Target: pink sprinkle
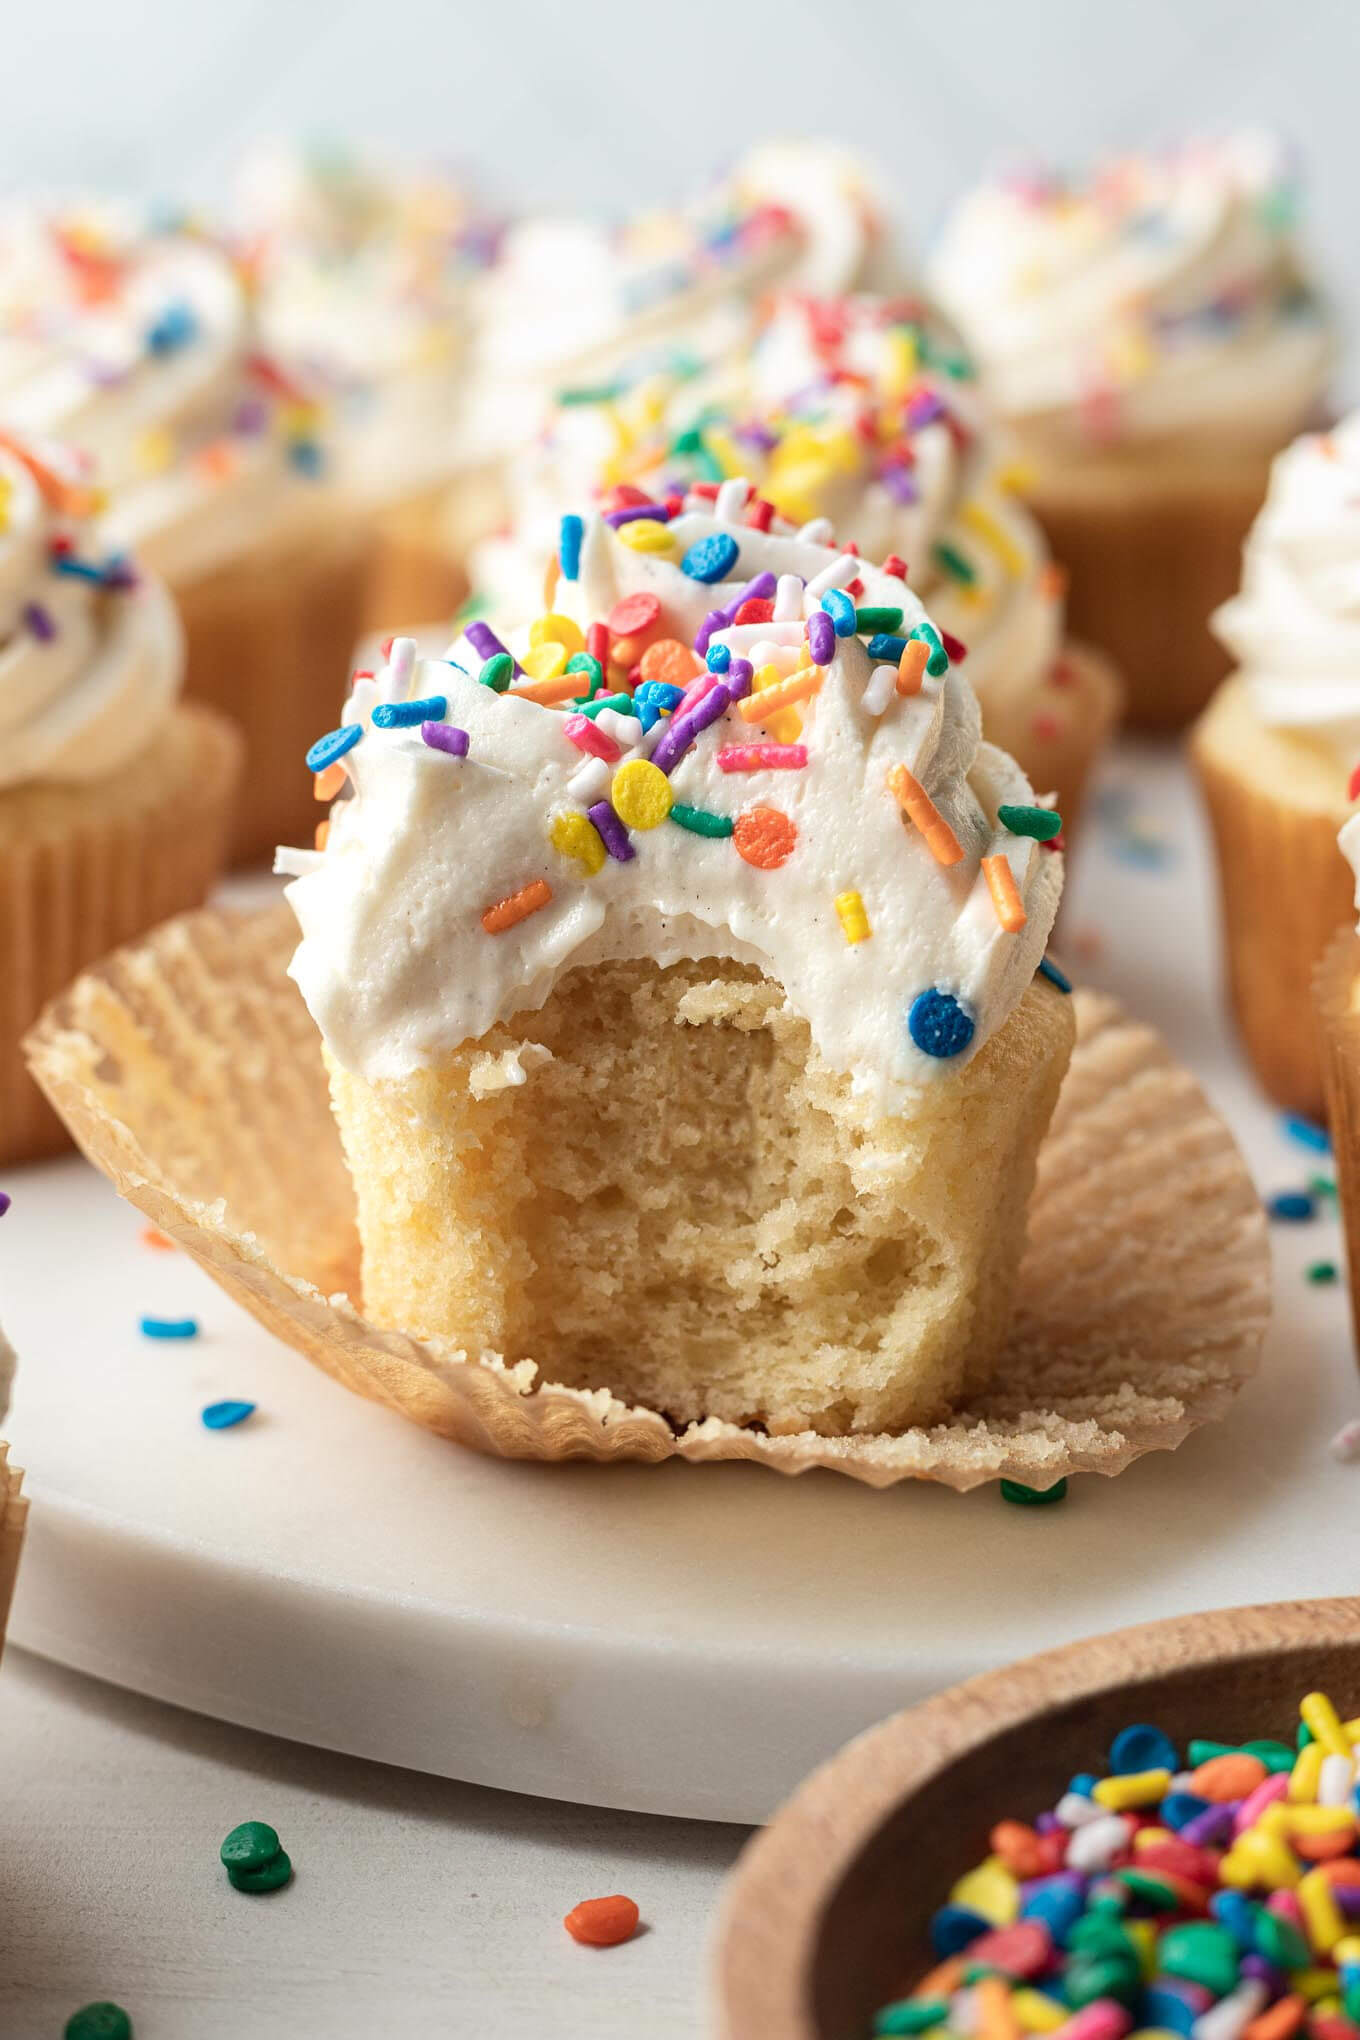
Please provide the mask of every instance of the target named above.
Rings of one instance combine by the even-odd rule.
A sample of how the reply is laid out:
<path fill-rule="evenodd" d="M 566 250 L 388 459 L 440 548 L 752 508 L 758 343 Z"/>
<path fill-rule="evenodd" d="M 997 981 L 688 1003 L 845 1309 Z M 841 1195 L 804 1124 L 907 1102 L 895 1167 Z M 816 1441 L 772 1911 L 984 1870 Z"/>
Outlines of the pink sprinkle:
<path fill-rule="evenodd" d="M 705 671 L 690 684 L 673 713 L 673 721 L 678 721 L 708 695 L 719 683 L 721 676 L 713 671 Z"/>
<path fill-rule="evenodd" d="M 1269 1894 L 1265 1901 L 1265 1909 L 1302 1932 L 1306 1931 L 1301 1904 L 1295 1892 L 1288 1890 L 1278 1890 Z"/>
<path fill-rule="evenodd" d="M 806 767 L 808 759 L 807 746 L 800 744 L 759 743 L 751 745 L 731 746 L 718 750 L 715 761 L 724 772 L 743 772 L 764 769 L 785 769 L 794 770 Z"/>
<path fill-rule="evenodd" d="M 1078 2011 L 1056 2031 L 1055 2040 L 1121 2040 L 1133 2027 L 1133 2017 L 1116 2001 L 1107 1998 L 1094 2001 Z"/>
<path fill-rule="evenodd" d="M 1268 1806 L 1286 1795 L 1289 1783 L 1289 1773 L 1281 1772 L 1268 1777 L 1241 1802 L 1233 1821 L 1233 1832 L 1238 1835 L 1254 1825 Z"/>
<path fill-rule="evenodd" d="M 562 725 L 563 734 L 581 751 L 612 763 L 622 755 L 622 746 L 597 727 L 593 719 L 581 714 L 573 714 L 566 717 Z"/>

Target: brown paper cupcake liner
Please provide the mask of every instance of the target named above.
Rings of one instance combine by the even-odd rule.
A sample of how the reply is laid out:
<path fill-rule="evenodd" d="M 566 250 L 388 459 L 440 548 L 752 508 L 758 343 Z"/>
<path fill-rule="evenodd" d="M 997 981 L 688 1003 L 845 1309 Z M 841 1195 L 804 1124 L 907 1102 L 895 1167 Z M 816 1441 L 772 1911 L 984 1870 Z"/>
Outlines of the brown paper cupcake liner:
<path fill-rule="evenodd" d="M 655 1410 L 626 1406 L 607 1391 L 557 1386 L 530 1361 L 488 1364 L 449 1345 L 365 1322 L 357 1305 L 359 1256 L 352 1191 L 331 1114 L 317 1033 L 285 969 L 297 936 L 286 906 L 248 917 L 209 910 L 184 917 L 88 973 L 50 1008 L 28 1042 L 33 1069 L 92 1161 L 256 1318 L 340 1382 L 436 1433 L 490 1454 L 546 1460 L 747 1460 L 788 1474 L 825 1466 L 877 1487 L 916 1477 L 963 1490 L 1004 1475 L 1040 1488 L 1082 1470 L 1114 1474 L 1144 1452 L 1175 1447 L 1195 1426 L 1222 1415 L 1255 1365 L 1270 1307 L 1265 1217 L 1230 1133 L 1155 1034 L 1097 995 L 1077 993 L 1078 1042 L 1040 1162 L 1014 1321 L 995 1386 L 943 1424 L 889 1436 L 770 1436 L 711 1419 L 678 1432 Z"/>
<path fill-rule="evenodd" d="M 439 489 L 381 510 L 371 517 L 369 552 L 364 575 L 362 630 L 382 636 L 414 627 L 447 622 L 467 598 L 470 583 L 461 555 L 452 549 L 447 529 L 447 489 Z"/>
<path fill-rule="evenodd" d="M 1033 695 L 1011 708 L 984 704 L 984 733 L 988 740 L 1014 756 L 1040 797 L 1055 795 L 1057 809 L 1063 818 L 1065 838 L 1070 839 L 1078 823 L 1090 777 L 1119 720 L 1126 690 L 1109 659 L 1092 647 L 1069 640 L 1054 668 Z"/>
<path fill-rule="evenodd" d="M 1355 1001 L 1360 982 L 1360 938 L 1352 924 L 1337 931 L 1318 966 L 1313 986 L 1328 1125 L 1331 1130 L 1357 1355 L 1360 1351 L 1360 1008 Z"/>
<path fill-rule="evenodd" d="M 304 755 L 315 739 L 338 722 L 349 679 L 349 658 L 359 633 L 367 539 L 362 526 L 336 522 L 288 546 L 243 559 L 203 579 L 173 588 L 188 638 L 187 696 L 219 710 L 237 725 L 246 741 L 246 767 L 231 835 L 230 852 L 234 864 L 271 862 L 278 843 L 309 844 L 324 810 L 316 806 Z"/>
<path fill-rule="evenodd" d="M 1191 740 L 1191 754 L 1215 838 L 1225 961 L 1231 1006 L 1248 1059 L 1267 1094 L 1283 1108 L 1320 1119 L 1324 1110 L 1321 1056 L 1310 993 L 1313 973 L 1338 928 L 1353 922 L 1354 877 L 1337 847 L 1337 833 L 1348 813 L 1344 804 L 1334 813 L 1300 807 L 1272 795 L 1220 761 L 1202 726 Z"/>
<path fill-rule="evenodd" d="M 1047 475 L 1023 490 L 1068 578 L 1067 621 L 1074 636 L 1101 648 L 1126 678 L 1129 723 L 1146 728 L 1180 728 L 1198 713 L 1229 669 L 1229 656 L 1209 632 L 1208 618 L 1240 585 L 1242 544 L 1264 498 L 1270 463 L 1263 457 L 1235 462 L 1208 460 L 1191 475 L 1180 469 L 1109 468 L 1085 474 Z"/>
<path fill-rule="evenodd" d="M 69 1146 L 69 1135 L 26 1070 L 20 1044 L 47 1002 L 102 955 L 207 898 L 223 865 L 232 803 L 241 768 L 242 741 L 228 723 L 201 708 L 182 707 L 134 763 L 108 779 L 77 787 L 41 785 L 0 792 L 0 1163 L 34 1159 Z"/>

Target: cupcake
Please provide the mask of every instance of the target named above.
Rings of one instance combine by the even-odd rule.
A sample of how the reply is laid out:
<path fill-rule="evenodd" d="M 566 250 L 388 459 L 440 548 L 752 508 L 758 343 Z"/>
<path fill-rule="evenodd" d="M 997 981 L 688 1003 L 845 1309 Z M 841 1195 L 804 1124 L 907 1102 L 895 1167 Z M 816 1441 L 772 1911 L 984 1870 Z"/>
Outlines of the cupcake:
<path fill-rule="evenodd" d="M 1334 933 L 1315 974 L 1313 989 L 1327 1121 L 1330 1126 L 1348 1270 L 1352 1313 L 1358 1351 L 1360 1347 L 1360 934 L 1352 914 Z M 1339 832 L 1339 845 L 1354 891 L 1354 907 L 1360 911 L 1360 814 L 1353 814 Z"/>
<path fill-rule="evenodd" d="M 967 362 L 918 301 L 862 295 L 826 300 L 783 294 L 747 361 L 649 375 L 559 403 L 546 434 L 514 469 L 512 532 L 474 554 L 476 584 L 509 613 L 526 614 L 542 596 L 561 514 L 593 492 L 609 506 L 633 495 L 726 485 L 733 514 L 758 521 L 763 503 L 800 525 L 813 525 L 912 580 L 939 626 L 968 658 L 968 675 L 981 704 L 985 737 L 1010 752 L 1070 825 L 1076 817 L 1089 772 L 1116 719 L 1121 690 L 1102 656 L 1064 640 L 1064 581 L 1034 520 L 1005 484 Z M 734 501 L 733 477 L 750 479 L 744 500 Z"/>
<path fill-rule="evenodd" d="M 69 459 L 0 434 L 0 1001 L 0 1163 L 32 1159 L 67 1145 L 64 1129 L 25 1071 L 19 1043 L 43 1007 L 83 967 L 172 914 L 203 903 L 220 869 L 240 762 L 240 740 L 228 723 L 207 709 L 176 704 L 183 670 L 183 639 L 173 603 L 160 582 L 139 572 L 90 518 L 91 496 Z"/>
<path fill-rule="evenodd" d="M 365 1316 L 508 1369 L 539 1361 L 548 1379 L 645 1404 L 677 1423 L 716 1417 L 777 1432 L 878 1433 L 933 1419 L 990 1376 L 1005 1335 L 1036 1158 L 1074 1038 L 1069 1000 L 1037 974 L 1059 898 L 1062 860 L 1043 846 L 1051 822 L 1013 761 L 981 741 L 977 700 L 906 583 L 770 516 L 758 530 L 691 491 L 679 505 L 564 518 L 555 608 L 516 633 L 473 622 L 445 660 L 417 663 L 413 641 L 399 641 L 378 677 L 357 682 L 341 726 L 313 747 L 328 792 L 344 779 L 322 850 L 281 855 L 302 937 L 291 971 L 320 1030 L 357 1206 Z"/>
<path fill-rule="evenodd" d="M 1309 279 L 1295 235 L 1296 194 L 1290 165 L 1271 136 L 1246 132 L 1223 141 L 1106 163 L 1082 183 L 1020 177 L 981 188 L 947 220 L 930 273 L 931 286 L 976 353 L 989 402 L 1013 441 L 1027 493 L 1070 577 L 1069 616 L 1075 631 L 1112 654 L 1128 682 L 1132 718 L 1146 725 L 1179 726 L 1203 706 L 1226 665 L 1207 628 L 1210 614 L 1236 587 L 1241 543 L 1264 493 L 1270 457 L 1313 418 L 1323 400 L 1335 352 L 1331 322 Z"/>
<path fill-rule="evenodd" d="M 102 206 L 68 210 L 21 208 L 0 216 L 0 427 L 66 439 L 87 457 L 89 479 L 107 500 L 107 532 L 170 585 L 185 627 L 188 696 L 229 714 L 246 736 L 248 765 L 231 845 L 238 860 L 265 857 L 279 838 L 308 826 L 308 795 L 295 766 L 296 746 L 334 711 L 335 680 L 357 635 L 362 534 L 346 527 L 322 479 L 317 409 L 259 348 L 250 297 L 239 271 L 219 246 L 177 226 L 159 229 L 128 210 Z"/>
<path fill-rule="evenodd" d="M 1241 593 L 1218 611 L 1213 624 L 1241 669 L 1222 685 L 1192 733 L 1192 755 L 1208 807 L 1216 846 L 1230 993 L 1246 1051 L 1264 1087 L 1280 1105 L 1317 1116 L 1323 1105 L 1319 1054 L 1306 987 L 1330 939 L 1350 917 L 1351 879 L 1335 839 L 1350 810 L 1349 775 L 1360 756 L 1360 413 L 1329 434 L 1304 436 L 1274 462 L 1267 500 L 1246 545 Z"/>

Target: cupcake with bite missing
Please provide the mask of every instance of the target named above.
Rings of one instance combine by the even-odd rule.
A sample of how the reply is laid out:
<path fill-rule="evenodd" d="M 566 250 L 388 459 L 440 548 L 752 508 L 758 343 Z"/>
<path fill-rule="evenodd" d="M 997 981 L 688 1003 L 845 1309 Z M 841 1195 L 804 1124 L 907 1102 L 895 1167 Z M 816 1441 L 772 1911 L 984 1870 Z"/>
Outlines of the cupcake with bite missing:
<path fill-rule="evenodd" d="M 1199 710 L 1226 668 L 1207 626 L 1211 613 L 1236 587 L 1240 546 L 1265 490 L 1270 457 L 1318 413 L 1336 356 L 1332 321 L 1311 280 L 1296 235 L 1297 195 L 1292 166 L 1272 136 L 1251 132 L 1153 155 L 1114 159 L 1081 180 L 1021 176 L 983 186 L 963 201 L 946 223 L 928 276 L 976 355 L 988 400 L 1012 441 L 1029 498 L 1070 576 L 1069 613 L 1076 632 L 1111 653 L 1125 675 L 1135 722 L 1179 726 Z"/>
<path fill-rule="evenodd" d="M 103 205 L 13 207 L 0 215 L 0 427 L 62 438 L 79 451 L 104 507 L 106 532 L 170 585 L 185 627 L 188 695 L 231 717 L 246 738 L 249 761 L 231 845 L 238 861 L 265 857 L 278 839 L 308 826 L 308 802 L 288 753 L 334 711 L 335 683 L 359 627 L 363 533 L 345 522 L 325 481 L 321 413 L 305 389 L 262 352 L 247 278 L 223 249 L 188 227 L 156 224 L 132 208 Z"/>
<path fill-rule="evenodd" d="M 241 742 L 227 721 L 200 706 L 179 704 L 184 659 L 181 627 L 166 588 L 110 543 L 74 461 L 61 451 L 0 433 L 0 1163 L 33 1159 L 65 1146 L 69 1136 L 26 1072 L 19 1044 L 42 1009 L 81 969 L 170 915 L 203 903 L 221 867 L 241 760 Z"/>
<path fill-rule="evenodd" d="M 1307 987 L 1330 940 L 1351 918 L 1352 879 L 1336 838 L 1350 811 L 1355 766 L 1360 762 L 1360 419 L 1358 414 L 1329 434 L 1304 436 L 1274 463 L 1268 497 L 1246 544 L 1241 591 L 1215 615 L 1215 628 L 1239 664 L 1194 728 L 1191 751 L 1215 836 L 1229 989 L 1245 1049 L 1265 1089 L 1281 1105 L 1317 1116 L 1323 1103 L 1319 1048 Z"/>
<path fill-rule="evenodd" d="M 302 936 L 291 970 L 321 1031 L 337 1119 L 356 1192 L 365 1315 L 471 1355 L 663 1410 L 676 1424 L 712 1416 L 782 1432 L 875 1433 L 933 1420 L 991 1374 L 1005 1334 L 1037 1155 L 1073 1040 L 1070 1002 L 1041 972 L 1062 881 L 1045 814 L 1013 761 L 981 741 L 976 698 L 906 583 L 771 514 L 757 529 L 692 490 L 677 504 L 563 518 L 555 606 L 520 631 L 478 621 L 437 661 L 401 639 L 310 757 L 336 799 L 323 849 L 280 854 Z"/>

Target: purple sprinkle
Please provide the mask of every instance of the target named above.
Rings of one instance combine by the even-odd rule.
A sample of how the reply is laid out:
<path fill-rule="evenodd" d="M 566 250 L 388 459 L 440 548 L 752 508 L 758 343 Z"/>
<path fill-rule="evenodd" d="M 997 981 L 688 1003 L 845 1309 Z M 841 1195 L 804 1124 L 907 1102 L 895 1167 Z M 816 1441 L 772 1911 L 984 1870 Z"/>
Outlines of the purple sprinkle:
<path fill-rule="evenodd" d="M 595 827 L 609 855 L 618 861 L 624 862 L 632 860 L 636 854 L 625 829 L 609 801 L 603 799 L 586 809 L 588 817 Z"/>
<path fill-rule="evenodd" d="M 813 662 L 821 668 L 831 664 L 835 651 L 835 632 L 831 616 L 819 607 L 807 621 L 807 641 Z"/>
<path fill-rule="evenodd" d="M 911 399 L 906 408 L 906 421 L 909 431 L 916 432 L 940 418 L 945 413 L 945 404 L 935 391 L 922 390 Z"/>
<path fill-rule="evenodd" d="M 726 613 L 729 622 L 734 621 L 737 613 L 746 601 L 772 599 L 777 591 L 777 579 L 773 572 L 764 570 L 753 578 L 728 606 Z"/>
<path fill-rule="evenodd" d="M 664 772 L 669 772 L 685 754 L 701 732 L 724 714 L 734 697 L 726 680 L 714 687 L 690 709 L 672 721 L 651 754 L 651 762 Z"/>
<path fill-rule="evenodd" d="M 756 422 L 753 421 L 732 426 L 733 437 L 742 443 L 750 445 L 766 453 L 771 452 L 778 444 L 778 436 Z"/>
<path fill-rule="evenodd" d="M 267 430 L 269 422 L 269 408 L 263 401 L 257 398 L 246 398 L 237 404 L 232 417 L 232 428 L 239 436 L 258 436 Z"/>
<path fill-rule="evenodd" d="M 1219 1803 L 1212 1805 L 1181 1828 L 1179 1837 L 1194 1847 L 1214 1847 L 1226 1845 L 1231 1834 L 1235 1808 L 1232 1803 Z"/>
<path fill-rule="evenodd" d="M 615 529 L 632 522 L 646 519 L 669 523 L 671 514 L 663 504 L 650 503 L 629 506 L 605 513 L 604 521 Z"/>
<path fill-rule="evenodd" d="M 911 505 L 919 500 L 920 490 L 910 469 L 898 463 L 885 463 L 879 472 L 878 479 L 895 502 L 900 505 Z"/>
<path fill-rule="evenodd" d="M 1252 1953 L 1242 1958 L 1240 1966 L 1242 1976 L 1264 1983 L 1274 1997 L 1281 1996 L 1285 1988 L 1285 1980 L 1281 1971 L 1260 1955 Z M 1340 1889 L 1333 1887 L 1333 1895 L 1340 1899 Z"/>
<path fill-rule="evenodd" d="M 124 592 L 138 585 L 138 577 L 135 569 L 130 561 L 121 557 L 116 557 L 107 564 L 102 577 L 102 585 L 107 589 L 120 592 Z"/>
<path fill-rule="evenodd" d="M 466 625 L 464 634 L 484 661 L 501 653 L 511 657 L 514 676 L 519 678 L 524 670 L 486 622 L 480 619 L 475 619 Z"/>
<path fill-rule="evenodd" d="M 1332 1885 L 1332 1894 L 1344 1916 L 1348 1919 L 1360 1919 L 1360 1886 L 1345 1884 Z"/>
<path fill-rule="evenodd" d="M 707 613 L 693 642 L 696 654 L 701 658 L 706 656 L 710 640 L 714 633 L 725 628 L 730 620 L 724 610 L 715 609 Z"/>
<path fill-rule="evenodd" d="M 12 1197 L 7 1193 L 0 1191 L 0 1217 L 3 1217 L 11 1207 L 12 1203 Z"/>
<path fill-rule="evenodd" d="M 1037 1816 L 1033 1823 L 1036 1833 L 1043 1834 L 1056 1832 L 1063 1826 L 1055 1812 L 1047 1811 Z"/>
<path fill-rule="evenodd" d="M 750 694 L 754 676 L 754 669 L 751 661 L 741 658 L 732 658 L 724 679 L 724 683 L 733 701 L 744 698 Z"/>
<path fill-rule="evenodd" d="M 452 756 L 462 758 L 468 755 L 470 742 L 469 733 L 462 728 L 436 721 L 426 721 L 421 724 L 421 735 L 426 745 Z"/>
<path fill-rule="evenodd" d="M 25 624 L 35 638 L 43 642 L 49 642 L 57 636 L 57 628 L 48 611 L 41 605 L 35 602 L 28 602 L 23 608 L 22 617 Z"/>

